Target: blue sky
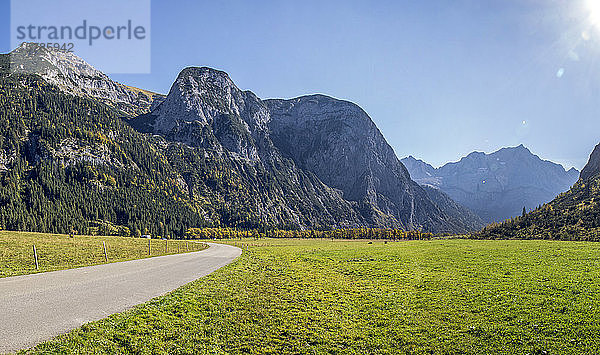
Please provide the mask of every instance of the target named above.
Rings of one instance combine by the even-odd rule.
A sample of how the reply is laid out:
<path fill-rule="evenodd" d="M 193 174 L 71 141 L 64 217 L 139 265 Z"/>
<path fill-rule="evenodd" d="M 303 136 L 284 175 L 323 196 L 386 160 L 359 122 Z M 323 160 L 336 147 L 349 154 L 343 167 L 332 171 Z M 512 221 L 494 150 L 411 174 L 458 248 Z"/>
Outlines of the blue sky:
<path fill-rule="evenodd" d="M 240 88 L 250 90 L 263 98 L 287 98 L 314 93 L 322 93 L 355 102 L 368 112 L 400 157 L 411 155 L 437 165 L 456 160 L 474 150 L 490 152 L 505 146 L 525 145 L 541 157 L 581 169 L 595 144 L 600 142 L 600 5 L 592 6 L 589 0 L 556 1 L 546 0 L 362 1 L 172 1 L 152 0 L 152 74 L 110 75 L 118 81 L 165 94 L 180 70 L 187 66 L 210 66 L 227 71 Z M 0 0 L 0 52 L 9 52 L 9 0 Z"/>

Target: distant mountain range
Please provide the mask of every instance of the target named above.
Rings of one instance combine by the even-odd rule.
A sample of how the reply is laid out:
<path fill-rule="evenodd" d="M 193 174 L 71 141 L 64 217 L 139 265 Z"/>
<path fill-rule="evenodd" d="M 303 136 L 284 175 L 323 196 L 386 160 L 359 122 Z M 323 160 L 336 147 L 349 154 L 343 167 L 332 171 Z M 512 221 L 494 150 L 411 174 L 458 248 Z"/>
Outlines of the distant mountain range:
<path fill-rule="evenodd" d="M 600 144 L 595 147 L 577 183 L 568 191 L 559 195 L 552 201 L 524 215 L 499 224 L 495 224 L 485 227 L 483 231 L 474 235 L 475 237 L 484 238 L 558 239 L 563 240 L 577 240 L 600 241 L 600 187 Z"/>
<path fill-rule="evenodd" d="M 456 162 L 446 164 L 437 169 L 426 163 L 411 156 L 401 160 L 409 171 L 412 179 L 420 184 L 435 187 L 447 193 L 453 200 L 467 207 L 483 219 L 486 223 L 499 222 L 522 214 L 522 209 L 531 210 L 554 199 L 557 195 L 568 190 L 578 180 L 579 172 L 575 169 L 565 170 L 561 165 L 539 158 L 522 145 L 516 147 L 504 148 L 490 154 L 474 152 Z"/>
<path fill-rule="evenodd" d="M 355 104 L 320 95 L 302 97 L 290 100 L 262 100 L 251 92 L 240 90 L 224 72 L 208 68 L 185 68 L 179 75 L 167 96 L 119 84 L 75 56 L 26 44 L 7 55 L 0 56 L 0 139 L 0 222 L 4 228 L 65 233 L 71 228 L 86 232 L 91 226 L 113 226 L 124 234 L 146 232 L 163 235 L 182 235 L 187 228 L 210 224 L 250 228 L 276 227 L 284 228 L 392 227 L 436 232 L 459 233 L 481 228 L 481 220 L 438 190 L 421 187 L 413 181 L 369 116 Z"/>

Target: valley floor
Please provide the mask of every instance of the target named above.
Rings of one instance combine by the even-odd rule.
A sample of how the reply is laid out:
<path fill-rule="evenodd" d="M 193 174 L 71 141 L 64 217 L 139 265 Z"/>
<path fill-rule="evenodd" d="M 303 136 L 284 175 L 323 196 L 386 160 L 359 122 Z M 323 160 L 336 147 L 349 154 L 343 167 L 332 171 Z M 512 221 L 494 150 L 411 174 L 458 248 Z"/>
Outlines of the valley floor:
<path fill-rule="evenodd" d="M 331 354 L 462 353 L 599 353 L 600 347 L 600 244 L 579 242 L 442 240 L 387 243 L 359 241 L 281 240 L 248 241 L 251 245 L 237 261 L 168 295 L 101 321 L 92 323 L 33 349 L 33 353 L 98 353 L 243 354 Z"/>

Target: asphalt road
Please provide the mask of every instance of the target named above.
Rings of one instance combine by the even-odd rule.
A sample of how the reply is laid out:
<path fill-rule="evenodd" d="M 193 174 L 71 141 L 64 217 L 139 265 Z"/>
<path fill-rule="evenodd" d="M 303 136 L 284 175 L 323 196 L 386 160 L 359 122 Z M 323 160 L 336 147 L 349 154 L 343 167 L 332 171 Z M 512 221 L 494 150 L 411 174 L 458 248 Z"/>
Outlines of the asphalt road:
<path fill-rule="evenodd" d="M 86 323 L 104 318 L 111 314 L 124 311 L 136 305 L 165 294 L 192 281 L 209 274 L 231 262 L 241 255 L 241 250 L 235 247 L 219 244 L 208 243 L 210 247 L 202 251 L 191 253 L 164 256 L 74 269 L 5 278 L 0 278 L 0 353 L 12 352 L 34 346 L 41 342 L 74 329 Z"/>

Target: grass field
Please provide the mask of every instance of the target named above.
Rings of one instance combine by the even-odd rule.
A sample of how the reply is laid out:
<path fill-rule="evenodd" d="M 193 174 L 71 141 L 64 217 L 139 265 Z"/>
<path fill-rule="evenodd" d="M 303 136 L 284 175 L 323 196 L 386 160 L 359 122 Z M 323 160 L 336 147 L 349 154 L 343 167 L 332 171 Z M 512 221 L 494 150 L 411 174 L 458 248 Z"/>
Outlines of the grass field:
<path fill-rule="evenodd" d="M 162 297 L 128 311 L 88 325 L 35 348 L 32 353 L 86 353 L 255 354 L 353 354 L 442 353 L 571 354 L 596 353 L 600 352 L 600 244 L 578 242 L 442 240 L 383 243 L 288 240 L 257 241 L 233 264 Z"/>
<path fill-rule="evenodd" d="M 77 236 L 73 238 L 63 235 L 59 235 L 35 233 L 0 231 L 0 277 L 12 276 L 86 266 L 105 263 L 103 241 L 106 245 L 109 262 L 121 261 L 148 257 L 148 240 L 139 238 L 110 237 Z M 168 249 L 165 253 L 165 240 L 151 240 L 151 255 L 156 256 L 186 251 L 186 241 L 168 241 Z M 205 248 L 203 244 L 188 242 L 187 247 L 191 251 L 196 251 Z M 34 244 L 38 253 L 39 270 L 36 271 L 33 251 Z"/>

